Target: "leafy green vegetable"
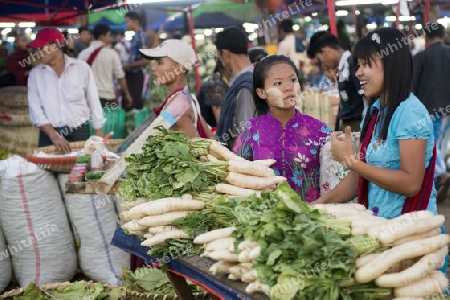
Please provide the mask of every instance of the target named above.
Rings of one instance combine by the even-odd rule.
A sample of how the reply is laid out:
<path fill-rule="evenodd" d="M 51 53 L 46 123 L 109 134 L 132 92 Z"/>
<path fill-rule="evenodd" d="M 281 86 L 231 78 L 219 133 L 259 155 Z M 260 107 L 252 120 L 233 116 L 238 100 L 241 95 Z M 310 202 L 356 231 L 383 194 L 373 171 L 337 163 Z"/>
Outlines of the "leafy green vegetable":
<path fill-rule="evenodd" d="M 392 290 L 373 286 L 356 284 L 353 279 L 356 258 L 362 253 L 369 251 L 375 251 L 380 248 L 379 243 L 366 236 L 354 237 L 350 235 L 350 223 L 342 222 L 308 206 L 288 185 L 282 182 L 274 192 L 262 193 L 261 198 L 253 197 L 242 199 L 234 208 L 237 219 L 237 229 L 233 234 L 236 239 L 235 246 L 247 238 L 258 242 L 261 248 L 261 254 L 252 267 L 258 271 L 258 278 L 261 282 L 270 286 L 272 298 L 285 300 L 296 299 L 308 300 L 319 299 L 335 300 L 352 299 L 380 299 L 389 295 Z"/>
<path fill-rule="evenodd" d="M 23 295 L 13 297 L 14 300 L 44 300 L 51 299 L 51 297 L 42 291 L 33 283 L 30 283 L 26 288 L 23 294 Z"/>
<path fill-rule="evenodd" d="M 85 179 L 86 177 L 86 181 L 98 181 L 105 173 L 105 171 L 91 171 L 87 173 L 86 172 Z"/>
<path fill-rule="evenodd" d="M 61 291 L 57 291 L 53 292 L 53 296 L 57 298 L 58 299 L 68 299 L 66 300 L 75 299 L 81 299 L 87 294 L 86 287 L 84 283 L 85 282 L 75 282 Z M 101 287 L 100 293 L 103 289 L 103 288 L 102 284 L 100 284 L 100 289 Z M 91 298 L 95 300 L 95 297 Z"/>
<path fill-rule="evenodd" d="M 129 268 L 124 267 L 122 271 L 121 281 L 123 286 L 129 290 L 137 291 L 142 293 L 146 293 L 150 292 L 154 294 L 167 295 L 175 295 L 174 289 L 166 274 L 159 269 L 155 268 L 148 267 L 138 268 L 133 272 L 128 269 Z M 192 292 L 194 293 L 203 291 L 201 288 L 192 283 L 188 282 Z"/>
<path fill-rule="evenodd" d="M 91 158 L 92 157 L 85 155 L 87 156 L 78 156 L 76 162 L 76 164 L 90 164 Z"/>
<path fill-rule="evenodd" d="M 220 179 L 226 176 L 224 169 L 226 166 L 226 162 L 201 162 L 197 157 L 208 154 L 209 141 L 204 139 L 191 139 L 181 132 L 167 130 L 161 127 L 158 127 L 159 132 L 155 135 L 149 137 L 142 148 L 143 152 L 139 154 L 133 154 L 127 157 L 126 179 L 120 185 L 119 193 L 123 199 L 131 201 L 139 197 L 146 197 L 151 200 L 168 197 L 178 197 L 186 193 L 190 193 L 194 195 L 207 192 L 210 193 L 214 191 L 214 185 L 220 181 Z"/>

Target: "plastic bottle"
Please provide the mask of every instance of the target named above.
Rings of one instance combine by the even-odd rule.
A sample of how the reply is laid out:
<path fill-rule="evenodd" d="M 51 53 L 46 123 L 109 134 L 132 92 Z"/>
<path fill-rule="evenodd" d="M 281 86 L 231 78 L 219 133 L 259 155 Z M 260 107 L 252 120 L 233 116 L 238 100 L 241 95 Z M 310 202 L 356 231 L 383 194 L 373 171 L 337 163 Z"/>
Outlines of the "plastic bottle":
<path fill-rule="evenodd" d="M 97 149 L 91 155 L 91 171 L 102 171 L 103 169 L 103 160 L 101 152 L 101 150 Z"/>

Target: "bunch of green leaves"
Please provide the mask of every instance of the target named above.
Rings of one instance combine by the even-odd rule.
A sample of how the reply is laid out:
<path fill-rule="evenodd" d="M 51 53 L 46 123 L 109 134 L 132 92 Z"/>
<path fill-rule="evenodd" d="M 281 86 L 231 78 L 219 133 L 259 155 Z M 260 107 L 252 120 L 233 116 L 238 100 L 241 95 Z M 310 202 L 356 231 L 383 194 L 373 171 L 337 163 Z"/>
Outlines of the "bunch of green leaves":
<path fill-rule="evenodd" d="M 29 300 L 31 299 L 36 300 L 59 299 L 63 300 L 82 299 L 88 298 L 94 300 L 117 300 L 122 299 L 122 289 L 119 287 L 117 287 L 106 290 L 101 283 L 95 283 L 91 286 L 86 286 L 84 281 L 80 281 L 72 283 L 63 289 L 59 290 L 58 289 L 51 292 L 44 292 L 37 286 L 33 283 L 27 286 L 22 296 L 16 296 L 12 299 L 17 300 Z"/>
<path fill-rule="evenodd" d="M 148 267 L 138 268 L 133 272 L 129 269 L 127 267 L 123 267 L 121 279 L 122 285 L 124 287 L 128 290 L 135 291 L 142 293 L 150 293 L 164 295 L 175 295 L 175 291 L 173 287 L 166 274 L 159 269 L 155 268 Z M 191 292 L 195 293 L 204 291 L 201 288 L 194 284 L 190 282 L 188 282 Z"/>
<path fill-rule="evenodd" d="M 351 237 L 339 224 L 333 224 L 333 220 L 317 210 L 310 208 L 288 185 L 282 182 L 274 192 L 263 195 L 269 202 L 266 210 L 250 210 L 254 213 L 247 213 L 246 222 L 239 222 L 237 229 L 233 234 L 237 238 L 236 245 L 247 238 L 257 241 L 261 247 L 261 254 L 252 267 L 258 271 L 258 278 L 261 282 L 270 286 L 273 298 L 286 300 L 293 299 L 322 299 L 337 300 L 344 296 L 360 295 L 365 292 L 374 294 L 373 288 L 368 286 L 357 286 L 357 290 L 353 292 L 352 285 L 347 285 L 344 290 L 339 283 L 352 281 L 355 270 L 355 261 L 360 253 L 352 242 Z M 375 295 L 385 295 L 390 293 L 390 289 L 384 289 L 378 288 Z M 236 207 L 236 214 L 243 209 Z M 379 296 L 372 299 L 379 299 L 383 296 Z M 367 299 L 356 297 L 352 299 Z"/>
<path fill-rule="evenodd" d="M 202 162 L 197 158 L 208 153 L 209 141 L 202 139 L 191 139 L 182 132 L 172 131 L 159 127 L 157 134 L 148 138 L 142 149 L 142 153 L 138 154 L 133 154 L 127 157 L 126 178 L 121 184 L 119 193 L 123 199 L 131 201 L 139 197 L 146 197 L 151 200 L 169 197 L 178 197 L 186 193 L 194 195 L 207 192 L 213 192 L 215 184 L 219 182 L 227 173 L 223 170 L 226 166 L 226 162 Z"/>

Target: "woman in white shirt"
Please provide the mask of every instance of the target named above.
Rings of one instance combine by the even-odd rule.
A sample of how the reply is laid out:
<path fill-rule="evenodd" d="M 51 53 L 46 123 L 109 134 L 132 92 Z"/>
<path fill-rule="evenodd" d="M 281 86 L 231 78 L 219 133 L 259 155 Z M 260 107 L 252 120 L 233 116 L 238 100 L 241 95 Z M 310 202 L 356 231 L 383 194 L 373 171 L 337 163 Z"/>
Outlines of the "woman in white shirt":
<path fill-rule="evenodd" d="M 51 28 L 47 28 L 40 31 L 34 40 L 28 46 L 34 49 L 34 53 L 30 55 L 33 59 L 39 58 L 42 63 L 31 70 L 28 82 L 28 101 L 30 117 L 33 125 L 40 128 L 39 146 L 55 145 L 61 151 L 70 152 L 69 142 L 86 140 L 90 137 L 89 120 L 91 121 L 97 135 L 102 137 L 102 127 L 105 122 L 93 75 L 89 67 L 85 62 L 74 59 L 64 54 L 62 49 L 65 45 L 63 34 L 58 30 Z"/>

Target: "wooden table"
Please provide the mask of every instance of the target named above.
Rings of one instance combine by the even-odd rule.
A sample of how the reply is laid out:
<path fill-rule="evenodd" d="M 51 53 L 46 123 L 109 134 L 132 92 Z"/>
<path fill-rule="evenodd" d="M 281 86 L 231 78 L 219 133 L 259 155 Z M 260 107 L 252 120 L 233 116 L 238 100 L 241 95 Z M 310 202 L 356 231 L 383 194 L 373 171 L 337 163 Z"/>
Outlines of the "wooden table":
<path fill-rule="evenodd" d="M 177 260 L 193 269 L 196 273 L 208 276 L 224 286 L 228 287 L 230 291 L 233 291 L 238 293 L 237 299 L 269 300 L 269 297 L 262 293 L 256 293 L 252 295 L 245 293 L 245 288 L 249 285 L 240 281 L 236 281 L 228 279 L 228 275 L 222 274 L 213 275 L 208 271 L 214 262 L 210 259 L 202 258 L 196 255 L 188 258 L 182 257 L 178 258 Z M 177 295 L 184 300 L 193 300 L 194 298 L 183 275 L 184 274 L 177 274 L 168 269 L 167 275 L 173 286 Z M 205 285 L 208 289 L 214 290 L 214 287 Z M 214 296 L 213 296 L 213 299 L 220 299 Z M 217 294 L 220 294 L 219 290 Z"/>
<path fill-rule="evenodd" d="M 86 181 L 88 182 L 67 182 L 65 188 L 65 193 L 68 194 L 96 194 L 95 189 L 95 187 L 96 181 L 90 181 L 92 182 Z M 120 186 L 120 182 L 116 182 L 108 193 L 109 194 L 117 194 Z"/>

